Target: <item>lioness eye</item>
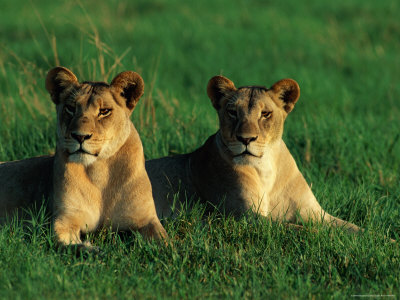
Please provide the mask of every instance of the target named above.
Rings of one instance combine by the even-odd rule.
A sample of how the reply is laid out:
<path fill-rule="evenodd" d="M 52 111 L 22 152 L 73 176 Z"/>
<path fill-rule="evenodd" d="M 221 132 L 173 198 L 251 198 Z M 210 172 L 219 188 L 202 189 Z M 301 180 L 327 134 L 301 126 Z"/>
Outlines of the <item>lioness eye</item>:
<path fill-rule="evenodd" d="M 237 116 L 237 112 L 235 111 L 237 110 L 229 109 L 228 108 L 227 113 L 231 118 L 236 118 Z"/>
<path fill-rule="evenodd" d="M 110 114 L 111 113 L 111 109 L 100 109 L 99 114 L 99 116 L 106 116 Z"/>
<path fill-rule="evenodd" d="M 71 105 L 66 105 L 65 108 L 65 110 L 68 114 L 73 115 L 75 111 L 75 107 Z"/>
<path fill-rule="evenodd" d="M 263 116 L 261 117 L 267 118 L 267 119 L 271 117 L 272 113 L 271 111 L 267 112 L 268 111 L 263 111 L 261 115 Z"/>

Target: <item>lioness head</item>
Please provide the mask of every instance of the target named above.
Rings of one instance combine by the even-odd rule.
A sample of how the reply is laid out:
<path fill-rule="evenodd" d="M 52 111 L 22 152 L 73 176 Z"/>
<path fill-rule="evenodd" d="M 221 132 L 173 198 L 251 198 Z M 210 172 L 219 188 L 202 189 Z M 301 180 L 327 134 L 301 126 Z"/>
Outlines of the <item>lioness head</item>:
<path fill-rule="evenodd" d="M 63 67 L 57 67 L 49 71 L 46 80 L 46 88 L 56 106 L 57 114 L 57 151 L 61 151 L 68 157 L 68 161 L 89 165 L 96 160 L 110 157 L 122 146 L 130 134 L 131 128 L 130 115 L 142 94 L 144 89 L 144 83 L 140 75 L 131 71 L 123 72 L 116 76 L 110 84 L 102 82 L 85 82 L 79 83 L 76 76 L 69 70 Z"/>
<path fill-rule="evenodd" d="M 209 97 L 218 113 L 220 124 L 220 140 L 224 151 L 229 157 L 238 162 L 245 161 L 262 157 L 269 146 L 282 137 L 284 121 L 287 115 L 293 108 L 300 95 L 300 89 L 297 83 L 291 79 L 284 79 L 277 82 L 269 89 L 261 86 L 248 86 L 236 88 L 233 82 L 227 78 L 222 76 L 216 76 L 211 78 L 208 84 L 207 91 Z"/>

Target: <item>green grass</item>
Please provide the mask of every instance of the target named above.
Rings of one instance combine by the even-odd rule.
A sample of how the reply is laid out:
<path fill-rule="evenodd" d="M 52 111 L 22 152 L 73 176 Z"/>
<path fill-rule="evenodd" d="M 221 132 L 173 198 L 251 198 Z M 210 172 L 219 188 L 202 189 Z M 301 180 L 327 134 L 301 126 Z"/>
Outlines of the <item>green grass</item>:
<path fill-rule="evenodd" d="M 213 75 L 221 74 L 233 80 L 237 85 L 260 84 L 269 86 L 279 79 L 290 77 L 299 82 L 302 92 L 300 100 L 286 122 L 284 139 L 319 201 L 328 212 L 366 228 L 367 234 L 355 237 L 336 230 L 316 226 L 300 232 L 250 216 L 238 221 L 213 215 L 201 221 L 201 208 L 163 223 L 174 242 L 174 247 L 165 247 L 144 241 L 137 235 L 114 234 L 106 230 L 89 238 L 105 252 L 101 256 L 77 257 L 72 253 L 57 251 L 52 233 L 43 216 L 28 227 L 17 223 L 0 228 L 0 298 L 7 298 L 182 298 L 302 298 L 349 297 L 354 294 L 393 295 L 400 297 L 400 261 L 398 244 L 389 244 L 384 236 L 400 239 L 400 86 L 399 1 L 391 0 L 382 2 L 369 0 L 331 1 L 197 1 L 108 1 L 101 4 L 96 1 L 16 1 L 3 2 L 0 14 L 0 161 L 14 160 L 53 152 L 55 145 L 55 119 L 54 108 L 44 88 L 45 73 L 56 65 L 63 65 L 73 70 L 81 80 L 110 80 L 120 71 L 135 70 L 142 75 L 146 84 L 145 94 L 131 117 L 141 135 L 147 159 L 192 151 L 217 129 L 217 117 L 206 95 L 206 84 Z"/>

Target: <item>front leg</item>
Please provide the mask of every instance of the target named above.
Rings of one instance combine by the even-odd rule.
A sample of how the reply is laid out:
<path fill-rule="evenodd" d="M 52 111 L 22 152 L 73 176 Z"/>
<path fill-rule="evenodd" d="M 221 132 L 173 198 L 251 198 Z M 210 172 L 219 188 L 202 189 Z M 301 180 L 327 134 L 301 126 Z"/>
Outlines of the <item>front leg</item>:
<path fill-rule="evenodd" d="M 289 182 L 285 189 L 276 198 L 273 205 L 276 210 L 271 213 L 276 214 L 281 218 L 284 218 L 290 222 L 307 222 L 311 220 L 314 222 L 321 222 L 329 226 L 340 227 L 351 233 L 357 233 L 363 230 L 362 229 L 351 223 L 332 216 L 323 210 L 314 195 L 311 189 L 299 171 Z"/>
<path fill-rule="evenodd" d="M 68 218 L 64 216 L 60 217 L 57 217 L 54 222 L 54 229 L 56 237 L 58 243 L 64 246 L 82 244 L 80 237 L 81 230 L 80 229 L 80 224 L 77 219 L 72 217 Z"/>
<path fill-rule="evenodd" d="M 327 224 L 334 227 L 339 227 L 344 229 L 350 233 L 354 234 L 364 230 L 362 229 L 356 225 L 350 222 L 345 221 L 331 215 L 322 210 L 321 209 L 320 215 L 320 219 L 323 218 L 322 221 Z"/>
<path fill-rule="evenodd" d="M 54 229 L 57 241 L 57 243 L 63 247 L 73 246 L 77 246 L 77 250 L 83 250 L 93 252 L 99 252 L 98 248 L 91 245 L 89 241 L 82 242 L 81 238 L 82 218 L 78 217 L 69 217 L 64 216 L 55 218 L 54 223 Z"/>
<path fill-rule="evenodd" d="M 149 240 L 153 239 L 158 240 L 164 240 L 168 238 L 167 233 L 157 217 L 155 206 L 151 190 L 151 185 L 146 173 L 131 180 L 131 184 L 127 181 L 125 181 L 125 185 L 122 190 L 119 186 L 119 193 L 110 191 L 114 196 L 114 205 L 110 213 L 110 221 L 113 226 L 117 226 L 121 230 L 128 230 L 137 231 L 142 234 L 144 238 Z"/>
<path fill-rule="evenodd" d="M 321 222 L 330 226 L 335 227 L 339 227 L 344 229 L 350 233 L 354 234 L 363 231 L 361 228 L 354 224 L 333 216 L 329 214 L 323 210 L 313 194 L 310 189 L 307 196 L 308 197 L 300 201 L 301 205 L 299 209 L 300 216 L 303 221 L 311 220 L 315 222 Z"/>
<path fill-rule="evenodd" d="M 142 234 L 145 239 L 152 240 L 150 239 L 159 240 L 166 240 L 168 237 L 167 233 L 164 228 L 160 222 L 158 218 L 155 218 L 152 220 L 147 224 L 138 229 L 139 233 Z"/>
<path fill-rule="evenodd" d="M 65 205 L 55 211 L 54 225 L 54 229 L 57 241 L 57 242 L 63 246 L 73 245 L 77 245 L 84 248 L 90 248 L 90 242 L 82 242 L 80 236 L 82 232 L 84 233 L 93 231 L 97 228 L 100 218 L 99 207 L 96 205 L 87 205 L 87 201 L 79 201 L 75 200 L 74 206 L 80 205 L 76 208 L 71 207 L 72 205 Z M 70 204 L 71 204 L 72 200 L 68 199 Z"/>
<path fill-rule="evenodd" d="M 91 243 L 83 243 L 80 238 L 81 232 L 89 232 L 96 229 L 100 220 L 101 202 L 101 193 L 88 179 L 85 175 L 83 166 L 76 164 L 67 164 L 54 173 L 54 201 L 53 205 L 54 217 L 54 228 L 57 241 L 61 246 L 76 245 L 85 248 Z"/>

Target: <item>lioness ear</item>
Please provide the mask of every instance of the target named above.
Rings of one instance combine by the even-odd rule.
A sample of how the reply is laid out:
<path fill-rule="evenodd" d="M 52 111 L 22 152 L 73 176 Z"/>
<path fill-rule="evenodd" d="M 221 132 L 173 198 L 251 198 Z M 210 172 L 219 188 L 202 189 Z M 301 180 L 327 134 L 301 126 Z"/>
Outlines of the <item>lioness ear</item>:
<path fill-rule="evenodd" d="M 126 71 L 119 74 L 112 80 L 111 85 L 126 101 L 126 105 L 129 110 L 133 110 L 140 98 L 143 94 L 144 90 L 144 82 L 142 78 L 138 73 L 131 71 Z"/>
<path fill-rule="evenodd" d="M 282 79 L 274 84 L 269 91 L 273 96 L 276 100 L 280 101 L 284 110 L 288 113 L 293 109 L 295 104 L 300 96 L 300 90 L 299 86 L 295 80 L 289 79 Z"/>
<path fill-rule="evenodd" d="M 46 78 L 45 86 L 51 97 L 53 102 L 57 105 L 60 101 L 60 96 L 73 85 L 78 83 L 78 79 L 71 71 L 66 68 L 62 67 L 56 67 L 49 71 Z"/>
<path fill-rule="evenodd" d="M 216 110 L 219 110 L 221 106 L 221 99 L 227 95 L 229 93 L 236 90 L 236 89 L 233 82 L 227 78 L 223 76 L 215 76 L 210 79 L 210 80 L 207 87 L 207 93 L 212 102 L 213 105 Z"/>

